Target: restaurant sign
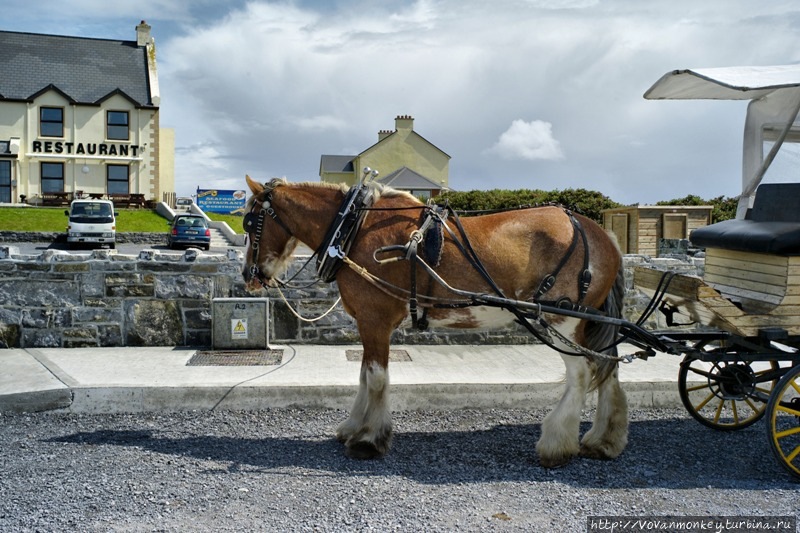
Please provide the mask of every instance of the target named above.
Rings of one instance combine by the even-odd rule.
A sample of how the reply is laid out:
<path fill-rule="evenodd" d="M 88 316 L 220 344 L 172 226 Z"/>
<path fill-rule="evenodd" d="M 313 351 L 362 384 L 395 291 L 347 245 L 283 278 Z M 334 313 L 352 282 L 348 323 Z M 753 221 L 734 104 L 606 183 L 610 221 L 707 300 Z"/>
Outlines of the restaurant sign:
<path fill-rule="evenodd" d="M 198 189 L 197 190 L 197 204 L 199 208 L 206 212 L 212 212 L 226 214 L 243 214 L 246 200 L 246 192 L 242 190 Z"/>

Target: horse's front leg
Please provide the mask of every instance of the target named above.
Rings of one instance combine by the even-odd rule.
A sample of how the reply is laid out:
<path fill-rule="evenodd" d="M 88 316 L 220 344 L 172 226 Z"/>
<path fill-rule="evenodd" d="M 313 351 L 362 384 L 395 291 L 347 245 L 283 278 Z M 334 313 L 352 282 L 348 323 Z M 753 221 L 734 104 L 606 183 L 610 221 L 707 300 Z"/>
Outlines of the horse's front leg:
<path fill-rule="evenodd" d="M 359 388 L 350 416 L 337 428 L 336 435 L 339 440 L 345 443 L 348 456 L 361 459 L 379 458 L 386 454 L 390 447 L 392 435 L 392 424 L 388 400 L 389 378 L 388 369 L 390 333 L 378 336 L 373 332 L 365 332 L 359 327 L 361 334 L 364 351 L 360 373 Z"/>

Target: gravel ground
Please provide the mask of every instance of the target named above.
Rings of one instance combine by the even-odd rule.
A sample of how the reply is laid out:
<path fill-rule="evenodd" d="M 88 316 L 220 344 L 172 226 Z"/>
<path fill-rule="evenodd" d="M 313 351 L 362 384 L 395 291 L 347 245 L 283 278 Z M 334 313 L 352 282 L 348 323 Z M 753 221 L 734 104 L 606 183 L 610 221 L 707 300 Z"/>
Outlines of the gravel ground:
<path fill-rule="evenodd" d="M 800 484 L 791 479 L 772 456 L 763 422 L 739 431 L 726 433 L 706 429 L 681 410 L 632 411 L 629 447 L 619 459 L 610 462 L 579 459 L 558 470 L 546 470 L 537 465 L 534 447 L 545 411 L 487 410 L 396 412 L 394 448 L 383 461 L 351 461 L 332 436 L 334 428 L 347 414 L 341 410 L 283 409 L 254 412 L 202 412 L 98 416 L 60 414 L 0 415 L 0 531 L 586 531 L 587 515 L 729 516 L 800 515 Z"/>

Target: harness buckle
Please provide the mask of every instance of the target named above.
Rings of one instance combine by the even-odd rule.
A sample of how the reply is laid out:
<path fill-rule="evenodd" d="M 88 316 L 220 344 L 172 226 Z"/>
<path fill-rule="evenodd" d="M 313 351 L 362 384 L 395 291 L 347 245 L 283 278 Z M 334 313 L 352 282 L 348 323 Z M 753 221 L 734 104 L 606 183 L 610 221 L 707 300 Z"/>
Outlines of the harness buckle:
<path fill-rule="evenodd" d="M 534 300 L 538 298 L 546 293 L 554 286 L 556 282 L 556 278 L 552 273 L 543 278 L 539 287 L 535 293 Z"/>
<path fill-rule="evenodd" d="M 344 252 L 342 250 L 339 246 L 329 246 L 327 249 L 327 253 L 328 257 L 335 258 L 343 259 L 345 256 Z"/>

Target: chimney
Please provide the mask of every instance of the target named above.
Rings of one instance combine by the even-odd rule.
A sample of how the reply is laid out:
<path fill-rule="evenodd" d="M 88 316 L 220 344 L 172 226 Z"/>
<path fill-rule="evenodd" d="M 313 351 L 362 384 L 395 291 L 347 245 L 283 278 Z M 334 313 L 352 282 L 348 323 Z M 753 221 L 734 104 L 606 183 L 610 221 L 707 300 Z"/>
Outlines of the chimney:
<path fill-rule="evenodd" d="M 414 119 L 409 115 L 398 115 L 395 120 L 396 130 L 413 130 L 413 123 Z"/>
<path fill-rule="evenodd" d="M 382 141 L 383 140 L 387 137 L 394 133 L 392 130 L 380 130 L 378 133 L 378 142 Z"/>
<path fill-rule="evenodd" d="M 151 42 L 151 38 L 150 34 L 151 26 L 147 24 L 143 19 L 136 27 L 137 37 L 137 46 L 145 46 Z"/>

